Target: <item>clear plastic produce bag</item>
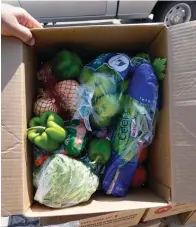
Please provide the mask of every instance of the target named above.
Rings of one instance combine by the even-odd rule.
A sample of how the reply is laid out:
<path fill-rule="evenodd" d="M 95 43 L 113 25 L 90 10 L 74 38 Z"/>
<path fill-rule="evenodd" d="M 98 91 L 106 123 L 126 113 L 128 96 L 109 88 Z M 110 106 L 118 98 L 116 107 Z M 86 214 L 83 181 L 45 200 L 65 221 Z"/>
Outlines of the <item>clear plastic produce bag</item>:
<path fill-rule="evenodd" d="M 111 125 L 112 119 L 120 113 L 121 109 L 121 104 L 122 93 L 124 92 L 123 88 L 126 87 L 126 83 L 124 87 L 124 79 L 126 78 L 130 71 L 131 66 L 129 57 L 125 54 L 113 53 L 107 53 L 101 55 L 89 64 L 84 67 L 80 76 L 80 81 L 82 85 L 78 89 L 78 108 L 73 118 L 76 119 L 83 119 L 85 124 L 86 128 L 90 131 L 97 129 L 104 128 Z"/>
<path fill-rule="evenodd" d="M 70 207 L 89 200 L 93 193 L 97 190 L 99 183 L 99 179 L 95 174 L 91 172 L 90 168 L 86 167 L 86 165 L 81 162 L 68 157 L 68 156 L 60 154 L 55 155 L 51 156 L 45 161 L 43 165 L 35 169 L 34 176 L 34 186 L 37 188 L 35 196 L 35 200 L 49 207 L 56 208 Z"/>

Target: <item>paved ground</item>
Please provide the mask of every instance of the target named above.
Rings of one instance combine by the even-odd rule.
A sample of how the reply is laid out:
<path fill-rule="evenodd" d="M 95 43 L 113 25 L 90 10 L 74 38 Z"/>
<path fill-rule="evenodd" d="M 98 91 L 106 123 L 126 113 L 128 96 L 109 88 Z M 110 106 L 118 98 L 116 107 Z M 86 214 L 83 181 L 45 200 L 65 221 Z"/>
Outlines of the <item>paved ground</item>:
<path fill-rule="evenodd" d="M 41 226 L 39 224 L 39 219 L 35 218 L 27 218 L 22 215 L 17 215 L 15 216 L 5 217 L 1 218 L 1 227 L 37 227 Z"/>

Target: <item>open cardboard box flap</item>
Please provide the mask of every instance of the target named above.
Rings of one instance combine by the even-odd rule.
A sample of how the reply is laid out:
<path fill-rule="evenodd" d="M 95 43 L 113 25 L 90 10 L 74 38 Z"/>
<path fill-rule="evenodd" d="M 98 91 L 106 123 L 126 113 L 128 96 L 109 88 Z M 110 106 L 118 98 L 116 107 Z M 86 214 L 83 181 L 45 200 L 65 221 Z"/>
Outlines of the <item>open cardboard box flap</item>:
<path fill-rule="evenodd" d="M 101 53 L 105 51 L 124 51 L 128 50 L 148 51 L 153 56 L 168 57 L 168 73 L 163 83 L 164 89 L 164 106 L 160 113 L 160 120 L 150 154 L 151 179 L 150 184 L 152 189 L 159 197 L 148 190 L 140 191 L 131 194 L 124 198 L 100 197 L 96 195 L 87 205 L 83 204 L 76 207 L 59 210 L 50 209 L 33 202 L 34 190 L 32 186 L 32 155 L 26 140 L 26 129 L 28 121 L 32 116 L 32 104 L 35 97 L 36 65 L 36 53 L 35 48 L 30 48 L 13 38 L 2 38 L 2 215 L 6 216 L 13 214 L 25 213 L 30 216 L 57 216 L 62 215 L 100 213 L 132 209 L 139 209 L 164 205 L 164 201 L 187 202 L 196 202 L 196 169 L 195 165 L 196 159 L 196 127 L 195 120 L 196 104 L 195 100 L 196 94 L 196 21 L 172 27 L 168 29 L 163 25 L 156 24 L 134 25 L 91 26 L 87 27 L 56 28 L 32 30 L 35 37 L 37 49 L 47 45 L 64 44 L 75 46 L 82 46 L 83 50 L 90 51 L 96 50 Z"/>

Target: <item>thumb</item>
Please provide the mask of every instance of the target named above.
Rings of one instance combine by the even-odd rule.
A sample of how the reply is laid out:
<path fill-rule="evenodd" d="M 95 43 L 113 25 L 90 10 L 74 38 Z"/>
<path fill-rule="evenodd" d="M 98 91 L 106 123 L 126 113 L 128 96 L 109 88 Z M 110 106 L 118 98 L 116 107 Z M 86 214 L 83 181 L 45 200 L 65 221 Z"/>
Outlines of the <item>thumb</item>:
<path fill-rule="evenodd" d="M 25 27 L 20 24 L 16 24 L 18 25 L 15 28 L 14 36 L 15 36 L 21 40 L 28 45 L 33 46 L 35 44 L 35 40 L 31 32 L 28 28 Z"/>

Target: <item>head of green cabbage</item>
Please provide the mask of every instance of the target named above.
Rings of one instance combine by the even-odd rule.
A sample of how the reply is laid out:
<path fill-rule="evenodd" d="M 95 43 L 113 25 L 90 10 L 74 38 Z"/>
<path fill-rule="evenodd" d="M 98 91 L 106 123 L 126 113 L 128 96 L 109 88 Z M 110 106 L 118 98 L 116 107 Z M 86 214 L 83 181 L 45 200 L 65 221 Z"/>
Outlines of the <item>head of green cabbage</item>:
<path fill-rule="evenodd" d="M 92 194 L 97 190 L 99 183 L 98 177 L 85 165 L 81 162 L 68 157 L 62 154 L 55 154 L 57 155 L 50 156 L 44 163 L 38 171 L 34 172 L 34 180 L 33 178 L 34 186 L 37 188 L 35 196 L 36 201 L 49 207 L 56 208 L 60 208 L 72 206 L 89 200 Z"/>

